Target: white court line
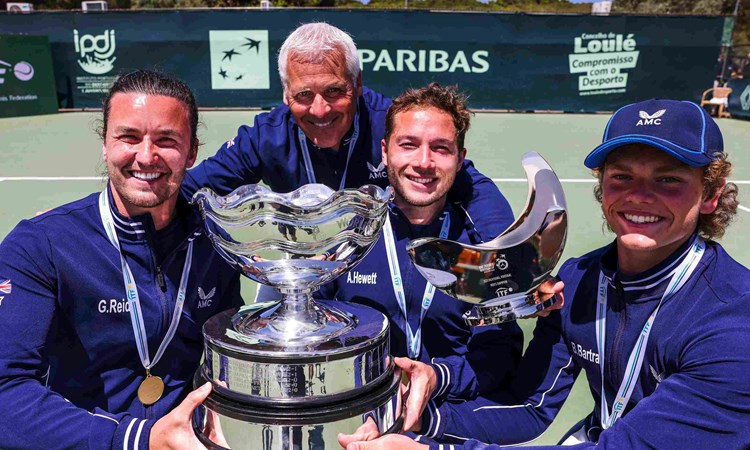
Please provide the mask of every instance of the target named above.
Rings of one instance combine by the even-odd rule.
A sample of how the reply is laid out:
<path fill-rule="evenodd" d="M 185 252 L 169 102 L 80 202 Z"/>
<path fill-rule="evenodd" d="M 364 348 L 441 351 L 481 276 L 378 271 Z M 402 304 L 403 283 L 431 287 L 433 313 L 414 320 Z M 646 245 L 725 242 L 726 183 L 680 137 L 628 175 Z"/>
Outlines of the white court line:
<path fill-rule="evenodd" d="M 7 181 L 100 181 L 104 179 L 104 177 L 0 177 L 0 182 Z"/>
<path fill-rule="evenodd" d="M 0 182 L 7 181 L 101 181 L 105 179 L 104 177 L 0 177 Z M 528 181 L 524 178 L 492 178 L 492 181 L 496 183 L 509 183 L 514 182 L 525 183 Z M 561 183 L 594 183 L 596 179 L 566 179 L 560 179 Z M 750 184 L 750 180 L 730 180 L 732 183 L 744 185 Z M 738 205 L 738 208 L 746 212 L 750 213 L 750 208 Z"/>
<path fill-rule="evenodd" d="M 514 182 L 521 182 L 525 183 L 528 181 L 524 178 L 492 178 L 491 180 L 496 183 L 507 182 L 511 183 Z M 596 179 L 593 178 L 589 179 L 569 179 L 563 178 L 559 180 L 562 183 L 595 183 Z M 750 184 L 750 180 L 727 180 L 739 185 L 746 185 Z"/>
<path fill-rule="evenodd" d="M 5 181 L 97 181 L 102 180 L 106 177 L 52 177 L 30 176 L 26 176 L 24 177 L 0 177 L 0 182 Z M 594 183 L 596 180 L 592 178 L 581 179 L 569 178 L 563 178 L 559 180 L 563 183 Z M 505 182 L 512 182 L 525 183 L 528 181 L 524 178 L 492 178 L 491 180 L 496 183 Z M 750 180 L 728 180 L 739 185 L 745 185 L 750 184 Z"/>

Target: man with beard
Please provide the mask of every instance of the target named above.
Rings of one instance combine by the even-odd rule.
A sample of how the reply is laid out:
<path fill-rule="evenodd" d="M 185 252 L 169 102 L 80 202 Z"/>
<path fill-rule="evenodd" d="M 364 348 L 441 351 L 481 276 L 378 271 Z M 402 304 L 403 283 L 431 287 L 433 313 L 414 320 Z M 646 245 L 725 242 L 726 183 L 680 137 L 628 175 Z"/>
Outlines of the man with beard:
<path fill-rule="evenodd" d="M 0 245 L 0 330 L 0 399 L 6 412 L 0 422 L 0 448 L 89 448 L 98 449 L 199 448 L 200 444 L 188 422 L 191 412 L 211 391 L 210 383 L 191 393 L 193 376 L 200 362 L 203 348 L 201 325 L 220 310 L 241 305 L 239 274 L 221 259 L 202 230 L 201 218 L 178 193 L 186 170 L 196 160 L 198 112 L 193 95 L 185 83 L 158 72 L 137 71 L 118 78 L 103 105 L 102 152 L 109 178 L 105 190 L 19 223 Z M 198 302 L 200 296 L 214 301 Z"/>
<path fill-rule="evenodd" d="M 410 240 L 422 237 L 440 237 L 471 244 L 479 244 L 481 239 L 475 228 L 473 218 L 461 206 L 448 200 L 448 194 L 462 166 L 466 153 L 464 142 L 470 123 L 470 112 L 465 103 L 465 98 L 454 89 L 434 83 L 422 88 L 408 90 L 394 100 L 386 115 L 384 137 L 381 142 L 382 160 L 387 168 L 388 179 L 395 192 L 380 239 L 355 269 L 321 289 L 319 296 L 368 305 L 380 311 L 391 320 L 391 351 L 397 364 L 409 374 L 415 370 L 415 361 L 429 363 L 433 371 L 427 380 L 435 399 L 454 398 L 472 398 L 501 384 L 514 369 L 520 357 L 523 340 L 521 330 L 515 322 L 506 325 L 472 329 L 461 317 L 472 305 L 453 299 L 438 291 L 421 276 L 408 257 L 405 247 Z M 417 424 L 418 412 L 410 410 L 404 421 L 404 430 L 411 430 Z M 421 390 L 420 386 L 413 386 L 413 393 Z"/>
<path fill-rule="evenodd" d="M 537 438 L 553 420 L 568 396 L 578 374 L 584 372 L 595 403 L 594 410 L 568 433 L 560 443 L 580 449 L 745 449 L 750 447 L 750 355 L 745 346 L 750 340 L 750 271 L 730 257 L 714 239 L 722 236 L 737 210 L 737 186 L 726 181 L 731 171 L 719 127 L 703 109 L 691 102 L 655 99 L 624 106 L 609 119 L 602 143 L 589 154 L 584 165 L 593 170 L 598 182 L 595 192 L 608 226 L 616 236 L 611 244 L 563 264 L 558 275 L 564 282 L 565 307 L 537 321 L 534 337 L 523 357 L 510 392 L 495 392 L 468 402 L 444 404 L 424 415 L 423 428 L 433 437 L 454 441 L 461 445 L 430 444 L 429 449 L 497 449 Z M 371 442 L 359 442 L 376 436 L 371 427 L 365 427 L 346 440 L 348 450 L 428 448 L 403 436 L 387 436 Z"/>

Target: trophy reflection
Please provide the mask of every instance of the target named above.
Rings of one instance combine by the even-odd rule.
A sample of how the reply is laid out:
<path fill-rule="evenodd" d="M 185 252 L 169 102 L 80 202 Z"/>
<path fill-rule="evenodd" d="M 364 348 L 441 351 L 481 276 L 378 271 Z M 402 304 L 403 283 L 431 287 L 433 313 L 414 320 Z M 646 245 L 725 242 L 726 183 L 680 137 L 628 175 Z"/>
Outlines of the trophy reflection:
<path fill-rule="evenodd" d="M 257 185 L 245 185 L 224 198 L 207 189 L 198 190 L 193 199 L 200 209 L 210 239 L 225 260 L 251 279 L 274 288 L 281 296 L 281 301 L 258 303 L 219 313 L 204 324 L 205 361 L 195 376 L 195 386 L 212 381 L 213 392 L 194 414 L 193 426 L 199 439 L 210 448 L 253 449 L 338 448 L 337 433 L 352 433 L 369 417 L 373 418 L 382 434 L 400 428 L 401 404 L 399 385 L 400 376 L 389 356 L 389 322 L 381 313 L 366 306 L 312 298 L 313 292 L 355 266 L 377 241 L 386 216 L 391 190 L 370 185 L 336 192 L 323 185 L 311 184 L 287 194 L 279 194 Z"/>
<path fill-rule="evenodd" d="M 491 241 L 477 245 L 470 245 L 438 238 L 424 238 L 411 241 L 407 248 L 411 259 L 423 276 L 437 288 L 450 296 L 477 305 L 464 315 L 464 320 L 471 325 L 487 325 L 505 322 L 529 316 L 550 306 L 555 300 L 554 295 L 547 299 L 538 299 L 536 289 L 549 276 L 562 255 L 567 233 L 567 209 L 562 187 L 552 168 L 540 155 L 534 152 L 523 154 L 522 161 L 528 183 L 528 197 L 523 211 L 511 226 L 500 235 Z"/>

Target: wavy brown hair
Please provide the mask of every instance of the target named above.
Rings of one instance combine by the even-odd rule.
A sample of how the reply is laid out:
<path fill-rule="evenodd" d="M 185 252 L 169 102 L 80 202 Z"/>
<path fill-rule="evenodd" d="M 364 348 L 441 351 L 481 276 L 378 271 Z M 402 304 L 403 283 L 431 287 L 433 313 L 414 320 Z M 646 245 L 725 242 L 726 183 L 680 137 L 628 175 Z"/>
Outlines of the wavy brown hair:
<path fill-rule="evenodd" d="M 457 134 L 457 146 L 459 150 L 464 149 L 464 140 L 470 125 L 471 113 L 466 104 L 467 97 L 459 91 L 456 86 L 442 86 L 438 83 L 433 82 L 424 87 L 409 89 L 394 99 L 387 112 L 384 141 L 388 142 L 394 127 L 394 119 L 397 114 L 417 108 L 434 107 L 451 115 Z"/>
<path fill-rule="evenodd" d="M 726 181 L 732 170 L 732 165 L 727 159 L 727 153 L 716 153 L 712 162 L 703 168 L 704 198 L 709 198 L 721 190 L 716 210 L 709 214 L 700 214 L 697 227 L 699 235 L 706 239 L 714 239 L 721 238 L 736 214 L 739 203 L 737 199 L 738 193 L 737 184 Z M 595 199 L 602 204 L 602 196 L 603 166 L 592 170 L 592 174 L 599 180 L 594 188 Z M 611 229 L 607 223 L 607 228 Z"/>

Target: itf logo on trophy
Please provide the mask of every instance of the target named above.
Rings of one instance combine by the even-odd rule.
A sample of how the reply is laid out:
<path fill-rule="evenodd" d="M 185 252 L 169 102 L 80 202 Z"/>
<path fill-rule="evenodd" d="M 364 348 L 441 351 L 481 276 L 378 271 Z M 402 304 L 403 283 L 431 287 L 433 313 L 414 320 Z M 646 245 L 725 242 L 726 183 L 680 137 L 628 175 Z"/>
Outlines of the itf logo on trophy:
<path fill-rule="evenodd" d="M 210 30 L 209 34 L 211 66 L 211 83 L 212 89 L 270 89 L 269 63 L 269 43 L 267 30 Z"/>

